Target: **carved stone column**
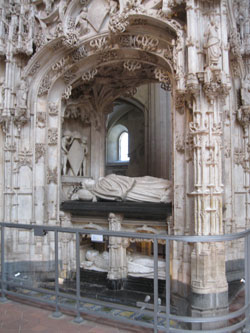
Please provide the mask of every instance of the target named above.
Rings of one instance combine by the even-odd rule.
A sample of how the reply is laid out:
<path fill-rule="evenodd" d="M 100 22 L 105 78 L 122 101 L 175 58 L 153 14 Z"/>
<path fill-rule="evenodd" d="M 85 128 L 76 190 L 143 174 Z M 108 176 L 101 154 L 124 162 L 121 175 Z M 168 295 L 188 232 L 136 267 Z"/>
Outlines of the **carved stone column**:
<path fill-rule="evenodd" d="M 194 191 L 190 194 L 194 196 L 194 211 L 195 215 L 194 226 L 194 233 L 197 235 L 219 235 L 223 234 L 223 222 L 222 205 L 223 195 L 222 172 L 222 128 L 223 124 L 222 113 L 230 87 L 228 80 L 228 63 L 222 62 L 222 56 L 224 51 L 223 42 L 220 37 L 222 28 L 216 20 L 216 11 L 223 10 L 218 7 L 214 14 L 208 17 L 204 14 L 203 18 L 204 28 L 204 33 L 200 42 L 203 47 L 204 59 L 204 71 L 197 70 L 196 76 L 198 79 L 199 86 L 191 85 L 187 81 L 187 85 L 193 95 L 193 121 L 189 123 L 190 133 L 193 139 L 194 173 Z M 192 312 L 194 316 L 208 316 L 215 313 L 220 314 L 227 310 L 228 304 L 228 288 L 226 276 L 225 261 L 225 243 L 199 243 L 195 244 L 191 256 L 191 279 L 192 301 Z M 201 324 L 197 328 L 204 329 L 211 326 L 205 326 Z M 204 7 L 200 4 L 200 10 L 203 11 Z"/>
<path fill-rule="evenodd" d="M 114 290 L 118 290 L 122 288 L 122 280 L 127 277 L 127 267 L 126 248 L 128 245 L 128 240 L 120 237 L 109 237 L 109 269 L 108 274 L 109 284 L 109 288 Z M 123 214 L 118 214 L 110 213 L 108 218 L 109 224 L 109 230 L 114 231 L 121 231 L 121 224 L 123 220 Z"/>

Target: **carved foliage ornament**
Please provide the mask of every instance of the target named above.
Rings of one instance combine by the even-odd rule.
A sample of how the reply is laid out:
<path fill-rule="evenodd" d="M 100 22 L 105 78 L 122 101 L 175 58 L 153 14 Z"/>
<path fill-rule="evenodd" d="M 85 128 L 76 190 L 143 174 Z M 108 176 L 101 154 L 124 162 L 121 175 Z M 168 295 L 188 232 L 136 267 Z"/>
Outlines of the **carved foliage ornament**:
<path fill-rule="evenodd" d="M 48 105 L 49 111 L 49 115 L 54 116 L 58 115 L 59 111 L 59 107 L 58 103 L 52 102 L 51 101 Z"/>
<path fill-rule="evenodd" d="M 137 61 L 129 60 L 125 61 L 123 64 L 124 68 L 128 70 L 130 72 L 134 72 L 136 70 L 141 69 L 141 63 Z"/>
<path fill-rule="evenodd" d="M 58 129 L 56 128 L 49 128 L 48 131 L 48 144 L 51 145 L 56 145 L 58 140 Z"/>
<path fill-rule="evenodd" d="M 92 80 L 98 72 L 97 69 L 94 69 L 90 71 L 86 71 L 82 76 L 82 79 L 84 82 Z"/>
<path fill-rule="evenodd" d="M 106 49 L 111 47 L 110 40 L 110 38 L 106 36 L 102 37 L 99 38 L 95 39 L 94 39 L 90 41 L 90 47 L 96 51 L 98 51 Z"/>
<path fill-rule="evenodd" d="M 49 90 L 51 86 L 51 79 L 48 74 L 43 78 L 43 79 L 39 88 L 38 92 L 38 96 L 42 96 L 48 93 Z"/>
<path fill-rule="evenodd" d="M 40 143 L 36 143 L 35 148 L 35 162 L 38 163 L 39 159 L 43 156 L 44 156 L 46 150 L 45 145 L 46 144 Z"/>
<path fill-rule="evenodd" d="M 171 82 L 167 71 L 161 68 L 157 68 L 154 70 L 155 78 L 160 81 L 159 82 L 163 84 L 162 88 L 166 89 L 167 90 L 171 90 Z"/>
<path fill-rule="evenodd" d="M 68 85 L 65 89 L 64 93 L 62 95 L 62 99 L 67 100 L 68 100 L 71 94 L 72 90 L 72 86 L 70 85 Z"/>

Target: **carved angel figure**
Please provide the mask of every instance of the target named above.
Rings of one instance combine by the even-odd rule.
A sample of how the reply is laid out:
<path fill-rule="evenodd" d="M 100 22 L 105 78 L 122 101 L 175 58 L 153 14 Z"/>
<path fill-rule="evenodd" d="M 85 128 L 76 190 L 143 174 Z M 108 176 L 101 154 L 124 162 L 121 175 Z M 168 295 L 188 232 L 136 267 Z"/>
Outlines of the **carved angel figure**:
<path fill-rule="evenodd" d="M 218 28 L 214 19 L 212 18 L 209 23 L 208 26 L 205 36 L 207 40 L 205 47 L 207 56 L 207 67 L 208 65 L 211 69 L 219 67 L 218 66 L 219 58 L 220 58 L 221 54 L 220 40 L 218 37 Z"/>

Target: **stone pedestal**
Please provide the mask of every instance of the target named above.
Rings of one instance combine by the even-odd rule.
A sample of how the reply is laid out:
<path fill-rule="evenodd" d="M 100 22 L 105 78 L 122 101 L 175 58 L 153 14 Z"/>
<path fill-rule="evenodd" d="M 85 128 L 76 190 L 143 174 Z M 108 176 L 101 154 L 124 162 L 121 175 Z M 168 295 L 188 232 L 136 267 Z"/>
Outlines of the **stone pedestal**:
<path fill-rule="evenodd" d="M 193 317 L 200 317 L 221 316 L 227 314 L 228 310 L 228 286 L 225 271 L 225 255 L 224 244 L 219 243 L 215 244 L 205 243 L 197 243 L 191 257 L 192 273 L 191 309 L 191 313 Z M 218 322 L 214 323 L 202 323 L 196 324 L 191 328 L 202 330 L 216 328 L 225 327 L 226 322 Z"/>

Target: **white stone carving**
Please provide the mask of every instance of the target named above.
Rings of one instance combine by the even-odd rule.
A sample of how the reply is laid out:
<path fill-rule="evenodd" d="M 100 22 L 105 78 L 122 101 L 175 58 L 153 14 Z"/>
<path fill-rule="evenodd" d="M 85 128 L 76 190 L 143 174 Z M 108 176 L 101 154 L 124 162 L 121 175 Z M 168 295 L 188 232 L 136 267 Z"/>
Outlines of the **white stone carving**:
<path fill-rule="evenodd" d="M 248 74 L 242 82 L 241 95 L 242 102 L 243 106 L 250 106 L 250 74 Z"/>
<path fill-rule="evenodd" d="M 53 183 L 56 184 L 58 183 L 57 179 L 58 177 L 57 168 L 53 168 L 55 169 L 50 170 L 52 169 L 48 169 L 47 174 L 47 184 Z"/>
<path fill-rule="evenodd" d="M 167 90 L 171 90 L 171 82 L 167 71 L 161 68 L 156 68 L 154 72 L 155 76 L 155 78 L 159 80 L 160 83 L 162 83 L 164 89 Z"/>
<path fill-rule="evenodd" d="M 133 72 L 139 69 L 141 69 L 141 63 L 137 61 L 128 60 L 123 63 L 124 68 L 131 72 Z"/>
<path fill-rule="evenodd" d="M 88 22 L 87 18 L 88 14 L 88 10 L 86 6 L 84 6 L 81 10 L 80 14 L 77 17 L 75 23 L 75 28 L 78 29 L 79 35 L 81 36 L 88 33 L 89 29 L 88 28 Z"/>
<path fill-rule="evenodd" d="M 44 112 L 37 112 L 37 118 L 36 123 L 37 127 L 42 128 L 44 128 L 46 124 L 46 113 Z"/>
<path fill-rule="evenodd" d="M 56 128 L 49 128 L 48 131 L 48 144 L 51 145 L 57 145 L 58 141 L 58 129 Z"/>
<path fill-rule="evenodd" d="M 51 84 L 51 80 L 49 75 L 47 74 L 43 79 L 39 88 L 38 95 L 39 96 L 44 96 L 42 95 L 47 94 L 50 88 Z"/>
<path fill-rule="evenodd" d="M 58 103 L 52 102 L 51 101 L 48 105 L 49 111 L 49 115 L 53 116 L 57 116 L 59 112 L 59 107 Z"/>
<path fill-rule="evenodd" d="M 97 69 L 93 69 L 93 70 L 85 72 L 82 76 L 82 80 L 85 81 L 89 81 L 93 79 L 96 75 L 98 73 Z"/>
<path fill-rule="evenodd" d="M 45 144 L 41 143 L 36 143 L 35 148 L 35 162 L 38 163 L 39 159 L 45 155 L 46 149 Z"/>
<path fill-rule="evenodd" d="M 72 54 L 73 61 L 76 62 L 77 62 L 82 59 L 86 57 L 87 55 L 87 51 L 84 45 L 81 45 L 80 47 L 75 50 Z"/>
<path fill-rule="evenodd" d="M 212 69 L 214 68 L 218 68 L 219 64 L 219 60 L 221 56 L 221 42 L 218 36 L 218 27 L 217 25 L 214 17 L 211 17 L 205 35 L 206 39 L 207 38 L 205 47 L 206 51 L 207 59 L 207 66 L 209 66 L 211 70 Z"/>
<path fill-rule="evenodd" d="M 87 175 L 87 168 L 88 148 L 87 137 L 82 137 L 76 132 L 72 133 L 66 130 L 62 138 L 62 150 L 61 148 L 62 166 L 61 164 L 62 175 L 85 176 Z"/>
<path fill-rule="evenodd" d="M 63 95 L 62 93 L 62 99 L 67 100 L 69 99 L 72 91 L 72 87 L 73 86 L 69 85 L 65 88 Z"/>
<path fill-rule="evenodd" d="M 80 200 L 85 200 L 86 189 L 88 189 L 95 197 L 108 200 L 123 201 L 152 202 L 162 202 L 166 203 L 172 201 L 172 186 L 169 180 L 149 176 L 141 177 L 137 177 L 133 178 L 129 177 L 112 174 L 107 176 L 99 179 L 94 185 L 88 181 L 87 186 L 85 183 L 85 191 L 82 193 L 80 189 L 77 193 Z M 89 195 L 88 198 L 89 201 Z"/>

